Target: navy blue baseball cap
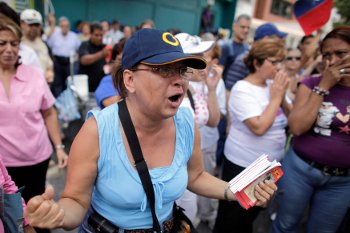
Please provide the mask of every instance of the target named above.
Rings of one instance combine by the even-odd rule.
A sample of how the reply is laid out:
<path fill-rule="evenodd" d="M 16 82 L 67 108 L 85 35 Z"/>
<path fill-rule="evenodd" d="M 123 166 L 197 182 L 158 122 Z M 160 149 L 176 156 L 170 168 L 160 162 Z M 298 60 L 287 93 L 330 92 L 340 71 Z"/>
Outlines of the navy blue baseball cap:
<path fill-rule="evenodd" d="M 134 33 L 127 41 L 123 49 L 122 64 L 122 69 L 129 69 L 140 63 L 148 65 L 163 65 L 170 64 L 175 62 L 182 61 L 186 66 L 197 69 L 202 69 L 206 68 L 206 61 L 199 56 L 193 55 L 189 55 L 184 53 L 180 43 L 171 33 L 164 31 L 156 29 L 142 29 Z"/>
<path fill-rule="evenodd" d="M 269 36 L 276 35 L 281 38 L 283 38 L 287 36 L 287 33 L 282 32 L 278 30 L 278 29 L 274 24 L 270 23 L 266 23 L 261 25 L 256 29 L 254 40 L 255 41 L 259 40 L 265 37 L 265 36 Z"/>

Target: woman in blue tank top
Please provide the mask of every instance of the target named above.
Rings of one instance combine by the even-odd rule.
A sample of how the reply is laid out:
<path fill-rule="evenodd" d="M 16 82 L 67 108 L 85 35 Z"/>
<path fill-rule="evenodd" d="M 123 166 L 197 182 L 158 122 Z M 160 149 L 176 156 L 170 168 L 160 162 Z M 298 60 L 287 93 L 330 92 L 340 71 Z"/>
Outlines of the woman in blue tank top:
<path fill-rule="evenodd" d="M 186 188 L 200 195 L 218 199 L 237 200 L 233 193 L 228 192 L 228 183 L 214 177 L 205 172 L 202 163 L 199 132 L 190 113 L 184 108 L 179 108 L 188 86 L 188 80 L 193 73 L 193 69 L 204 69 L 207 63 L 201 57 L 184 54 L 180 44 L 174 36 L 167 32 L 154 29 L 142 29 L 136 33 L 127 41 L 123 53 L 122 64 L 114 73 L 114 82 L 121 96 L 126 102 L 150 174 L 155 196 L 155 211 L 163 232 L 169 232 L 172 225 L 173 202 L 180 197 Z M 81 224 L 80 232 L 96 232 L 87 220 L 92 212 L 96 212 L 120 231 L 129 232 L 136 229 L 140 232 L 151 232 L 153 224 L 151 209 L 137 171 L 134 165 L 134 160 L 118 117 L 118 105 L 114 104 L 98 112 L 89 112 L 88 118 L 72 144 L 66 184 L 60 200 L 56 204 L 53 200 L 53 191 L 49 187 L 44 194 L 33 198 L 28 204 L 27 217 L 32 225 L 40 227 L 73 229 Z M 267 182 L 257 185 L 255 194 L 258 200 L 258 205 L 264 206 L 277 189 L 274 183 Z"/>

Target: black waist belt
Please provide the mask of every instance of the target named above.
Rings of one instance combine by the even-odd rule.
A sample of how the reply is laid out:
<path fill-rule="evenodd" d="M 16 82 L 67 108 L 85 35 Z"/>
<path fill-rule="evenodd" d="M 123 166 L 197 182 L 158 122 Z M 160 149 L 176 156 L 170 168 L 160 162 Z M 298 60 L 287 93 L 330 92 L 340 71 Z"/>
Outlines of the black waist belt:
<path fill-rule="evenodd" d="M 119 227 L 113 224 L 106 219 L 98 213 L 92 208 L 92 212 L 88 218 L 88 223 L 96 232 L 105 233 L 118 233 L 119 231 Z M 122 232 L 127 233 L 152 233 L 155 231 L 154 230 L 150 228 L 151 229 L 143 229 L 125 230 Z M 162 232 L 169 232 L 173 226 L 173 220 L 168 220 L 163 223 L 163 227 L 164 231 Z"/>
<path fill-rule="evenodd" d="M 322 164 L 319 163 L 308 159 L 306 158 L 301 154 L 297 152 L 295 153 L 304 161 L 311 166 L 320 170 L 321 170 L 324 174 L 334 176 L 349 176 L 350 174 L 350 169 L 342 168 L 335 167 Z"/>
<path fill-rule="evenodd" d="M 70 63 L 70 59 L 69 57 L 59 56 L 54 55 L 55 62 L 56 60 L 59 64 L 64 65 L 68 65 Z"/>

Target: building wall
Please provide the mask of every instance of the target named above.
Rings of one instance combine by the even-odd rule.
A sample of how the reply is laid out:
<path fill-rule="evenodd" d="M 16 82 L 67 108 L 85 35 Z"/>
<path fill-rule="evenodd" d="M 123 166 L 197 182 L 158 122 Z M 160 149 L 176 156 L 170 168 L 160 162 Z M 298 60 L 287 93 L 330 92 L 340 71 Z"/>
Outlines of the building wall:
<path fill-rule="evenodd" d="M 202 9 L 206 6 L 207 2 L 206 0 L 76 0 L 72 1 L 64 0 L 52 0 L 54 7 L 56 17 L 67 16 L 71 20 L 73 24 L 79 20 L 84 20 L 91 21 L 104 19 L 109 20 L 117 19 L 123 24 L 134 26 L 139 25 L 144 19 L 151 19 L 155 21 L 157 28 L 165 30 L 175 27 L 181 30 L 192 34 L 196 34 L 199 32 L 200 20 Z"/>
<path fill-rule="evenodd" d="M 304 33 L 297 22 L 292 12 L 291 13 L 289 18 L 285 18 L 271 13 L 271 9 L 273 0 L 239 0 L 237 3 L 237 15 L 244 13 L 251 15 L 253 19 L 252 22 L 251 29 L 249 37 L 249 42 L 252 42 L 257 27 L 267 22 L 271 22 L 275 24 L 278 28 L 280 30 L 284 32 L 288 33 L 287 40 L 286 38 L 286 43 L 288 47 L 296 47 Z M 295 0 L 288 0 L 294 5 Z M 285 1 L 283 0 L 277 0 L 280 1 Z"/>
<path fill-rule="evenodd" d="M 52 0 L 55 10 L 56 17 L 67 16 L 73 23 L 79 20 L 93 21 L 98 20 L 109 20 L 117 19 L 123 24 L 134 26 L 139 25 L 144 19 L 151 19 L 155 21 L 157 28 L 163 29 L 165 30 L 176 26 L 182 30 L 191 33 L 197 32 L 199 29 L 200 16 L 201 10 L 205 4 L 205 0 L 186 0 L 168 1 L 146 0 L 76 0 L 72 1 L 64 0 Z"/>
<path fill-rule="evenodd" d="M 0 0 L 7 4 L 18 12 L 20 12 L 27 8 L 33 8 L 34 6 L 34 0 Z"/>
<path fill-rule="evenodd" d="M 34 8 L 38 10 L 43 14 L 54 11 L 56 17 L 65 16 L 70 18 L 73 28 L 78 20 L 94 21 L 103 19 L 108 20 L 118 19 L 123 24 L 134 26 L 138 25 L 145 19 L 152 19 L 158 28 L 165 30 L 175 27 L 185 32 L 192 34 L 198 34 L 200 29 L 201 13 L 208 3 L 214 4 L 212 8 L 215 16 L 214 24 L 214 28 L 226 27 L 230 28 L 235 14 L 237 0 L 4 0 L 11 2 L 13 5 L 24 2 L 33 4 L 28 4 L 30 8 Z M 49 6 L 51 4 L 53 8 Z"/>
<path fill-rule="evenodd" d="M 295 18 L 291 7 L 291 11 L 289 17 L 287 18 L 271 13 L 271 9 L 273 2 L 273 0 L 258 0 L 260 1 L 256 1 L 254 12 L 254 15 L 256 18 L 266 20 L 264 21 L 279 22 L 290 23 L 295 22 Z M 279 1 L 283 1 L 288 2 L 292 5 L 294 4 L 295 0 L 276 0 Z"/>

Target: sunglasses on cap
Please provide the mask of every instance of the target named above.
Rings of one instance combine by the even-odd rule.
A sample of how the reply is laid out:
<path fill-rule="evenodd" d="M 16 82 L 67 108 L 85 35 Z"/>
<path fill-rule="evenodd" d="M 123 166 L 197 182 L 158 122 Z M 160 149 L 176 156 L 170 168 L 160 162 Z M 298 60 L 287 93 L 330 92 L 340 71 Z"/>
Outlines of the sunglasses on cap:
<path fill-rule="evenodd" d="M 285 58 L 287 61 L 293 61 L 291 60 L 300 61 L 301 59 L 301 57 L 299 56 L 294 56 L 296 57 L 290 56 L 289 56 Z"/>

